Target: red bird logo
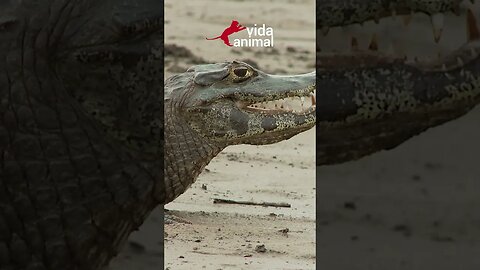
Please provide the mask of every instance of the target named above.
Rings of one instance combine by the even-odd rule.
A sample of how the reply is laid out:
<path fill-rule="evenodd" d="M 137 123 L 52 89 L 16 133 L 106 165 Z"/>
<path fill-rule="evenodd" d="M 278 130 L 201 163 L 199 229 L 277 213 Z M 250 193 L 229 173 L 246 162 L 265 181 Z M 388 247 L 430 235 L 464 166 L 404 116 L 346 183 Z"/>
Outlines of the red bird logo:
<path fill-rule="evenodd" d="M 239 32 L 246 29 L 247 28 L 239 24 L 239 22 L 235 20 L 232 20 L 232 22 L 230 26 L 223 31 L 221 35 L 213 38 L 205 38 L 208 40 L 222 39 L 224 43 L 228 46 L 233 46 L 231 43 L 230 45 L 229 36 L 234 33 Z"/>

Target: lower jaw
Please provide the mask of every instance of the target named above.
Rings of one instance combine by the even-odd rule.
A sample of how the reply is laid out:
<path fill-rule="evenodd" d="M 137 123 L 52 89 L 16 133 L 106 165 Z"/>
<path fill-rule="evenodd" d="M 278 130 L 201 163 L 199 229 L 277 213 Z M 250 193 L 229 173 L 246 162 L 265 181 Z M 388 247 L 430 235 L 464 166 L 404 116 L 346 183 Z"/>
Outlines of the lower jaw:
<path fill-rule="evenodd" d="M 303 96 L 286 97 L 282 99 L 267 101 L 261 103 L 249 104 L 251 105 L 242 104 L 242 102 L 237 103 L 238 108 L 248 113 L 261 114 L 267 116 L 282 115 L 286 115 L 290 114 L 299 116 L 303 116 L 315 112 L 316 104 L 316 90 Z"/>
<path fill-rule="evenodd" d="M 434 71 L 443 72 L 453 70 L 464 66 L 469 63 L 478 59 L 480 55 L 480 42 L 476 43 L 471 43 L 467 44 L 460 49 L 449 54 L 441 58 L 437 58 L 425 60 L 420 60 L 417 58 L 408 59 L 405 57 L 394 56 L 378 53 L 367 52 L 335 54 L 317 54 L 317 69 L 321 70 L 349 69 L 375 67 L 386 64 L 401 64 L 406 66 L 410 66 L 422 71 Z"/>

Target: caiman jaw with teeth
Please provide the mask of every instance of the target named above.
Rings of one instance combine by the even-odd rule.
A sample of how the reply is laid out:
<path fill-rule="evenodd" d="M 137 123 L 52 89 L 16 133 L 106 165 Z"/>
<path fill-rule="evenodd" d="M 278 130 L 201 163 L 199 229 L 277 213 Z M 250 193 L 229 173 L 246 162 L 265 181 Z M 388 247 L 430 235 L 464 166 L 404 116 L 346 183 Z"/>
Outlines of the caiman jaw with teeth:
<path fill-rule="evenodd" d="M 316 105 L 316 92 L 313 88 L 313 91 L 308 93 L 306 96 L 298 96 L 288 97 L 281 99 L 250 104 L 237 104 L 241 108 L 252 112 L 267 113 L 265 114 L 283 113 L 306 114 L 315 111 Z"/>
<path fill-rule="evenodd" d="M 480 3 L 473 4 L 467 1 L 463 1 L 460 10 L 452 17 L 446 18 L 444 13 L 431 14 L 415 13 L 403 14 L 392 10 L 392 16 L 387 16 L 377 19 L 349 25 L 330 27 L 320 27 L 319 45 L 318 49 L 320 53 L 318 60 L 320 68 L 328 69 L 354 65 L 375 65 L 379 63 L 400 62 L 425 70 L 434 71 L 446 71 L 463 66 L 480 55 L 480 35 L 479 18 Z M 428 26 L 422 22 L 427 19 L 431 22 L 431 33 L 432 43 L 427 43 L 431 50 L 427 52 L 421 50 L 425 45 L 413 45 L 404 49 L 405 44 L 404 40 L 409 40 L 414 32 L 409 31 L 418 27 L 425 31 Z M 383 27 L 395 27 L 392 29 L 403 29 L 397 33 L 385 35 L 382 31 Z M 447 39 L 442 39 L 443 34 L 450 35 L 455 32 L 459 34 L 452 43 Z M 464 28 L 457 29 L 457 25 L 461 25 L 463 20 Z M 413 49 L 414 52 L 407 52 L 408 48 Z M 421 23 L 417 26 L 415 22 Z M 403 20 L 398 18 L 403 16 Z"/>

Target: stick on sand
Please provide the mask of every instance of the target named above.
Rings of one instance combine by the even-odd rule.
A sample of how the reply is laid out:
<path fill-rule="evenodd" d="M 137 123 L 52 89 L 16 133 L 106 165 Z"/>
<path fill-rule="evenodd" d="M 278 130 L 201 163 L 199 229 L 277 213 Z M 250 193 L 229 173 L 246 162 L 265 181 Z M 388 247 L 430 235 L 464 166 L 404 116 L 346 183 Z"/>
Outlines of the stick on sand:
<path fill-rule="evenodd" d="M 290 204 L 286 203 L 280 203 L 266 202 L 256 203 L 258 202 L 242 201 L 238 201 L 226 199 L 221 199 L 215 198 L 213 201 L 213 203 L 218 204 L 216 203 L 228 204 L 232 204 L 251 205 L 269 207 L 281 207 L 290 208 L 291 206 Z"/>

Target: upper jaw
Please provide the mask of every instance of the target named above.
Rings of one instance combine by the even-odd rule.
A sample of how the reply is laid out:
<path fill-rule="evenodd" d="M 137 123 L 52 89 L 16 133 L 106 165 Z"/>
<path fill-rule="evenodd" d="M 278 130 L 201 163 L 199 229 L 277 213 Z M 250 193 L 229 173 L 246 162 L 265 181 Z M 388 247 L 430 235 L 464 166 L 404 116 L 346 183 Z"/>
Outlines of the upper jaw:
<path fill-rule="evenodd" d="M 311 113 L 315 111 L 316 102 L 315 98 L 316 88 L 316 72 L 313 72 L 305 74 L 289 76 L 270 75 L 266 74 L 251 84 L 257 87 L 248 87 L 248 90 L 243 92 L 239 91 L 234 94 L 233 98 L 237 107 L 242 110 L 253 113 L 272 114 L 286 113 L 303 114 Z"/>

